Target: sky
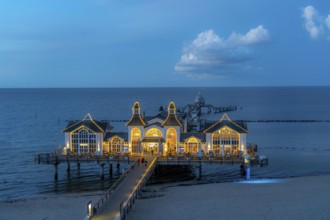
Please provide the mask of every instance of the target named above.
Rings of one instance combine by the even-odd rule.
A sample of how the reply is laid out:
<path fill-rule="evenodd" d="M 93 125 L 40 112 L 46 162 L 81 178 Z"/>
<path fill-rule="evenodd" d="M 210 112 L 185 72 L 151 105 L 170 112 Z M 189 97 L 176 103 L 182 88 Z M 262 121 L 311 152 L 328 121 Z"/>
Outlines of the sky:
<path fill-rule="evenodd" d="M 215 87 L 256 86 L 330 86 L 330 1 L 318 0 L 267 0 L 165 0 L 59 0 L 55 1 L 43 0 L 2 0 L 0 7 L 0 88 L 39 88 L 98 87 Z"/>

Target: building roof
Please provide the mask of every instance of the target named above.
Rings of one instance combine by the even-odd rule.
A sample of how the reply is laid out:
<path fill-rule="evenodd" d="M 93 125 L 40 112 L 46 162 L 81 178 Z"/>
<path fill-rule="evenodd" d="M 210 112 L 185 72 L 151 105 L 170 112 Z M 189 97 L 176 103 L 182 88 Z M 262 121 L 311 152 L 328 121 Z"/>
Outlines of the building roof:
<path fill-rule="evenodd" d="M 182 126 L 182 124 L 174 113 L 173 115 L 171 114 L 170 113 L 164 122 L 163 122 L 162 126 Z"/>
<path fill-rule="evenodd" d="M 153 116 L 147 116 L 145 117 L 145 121 L 149 121 L 153 119 L 158 118 L 162 120 L 165 120 L 167 116 L 167 111 L 161 111 L 163 112 L 159 112 L 157 115 Z"/>
<path fill-rule="evenodd" d="M 139 102 L 136 101 L 133 106 L 132 110 L 140 110 L 140 107 Z"/>
<path fill-rule="evenodd" d="M 145 128 L 153 126 L 162 127 L 162 124 L 158 122 L 154 122 L 156 123 L 147 124 L 145 127 Z"/>
<path fill-rule="evenodd" d="M 128 133 L 126 132 L 107 132 L 105 136 L 104 140 L 108 140 L 112 138 L 117 136 L 118 137 L 124 140 L 124 141 L 128 141 Z"/>
<path fill-rule="evenodd" d="M 127 123 L 126 126 L 145 126 L 146 124 L 143 119 L 139 114 L 134 114 Z"/>
<path fill-rule="evenodd" d="M 69 121 L 67 127 L 61 132 L 71 132 L 79 128 L 80 127 L 85 127 L 90 130 L 94 131 L 96 133 L 102 133 L 106 132 L 107 128 L 110 127 L 109 122 L 107 121 L 101 121 L 93 120 L 90 114 L 88 114 L 83 118 L 85 119 L 73 121 Z"/>
<path fill-rule="evenodd" d="M 180 136 L 180 142 L 185 142 L 186 139 L 193 137 L 198 138 L 200 140 L 202 141 L 200 142 L 205 142 L 206 140 L 206 135 L 205 133 L 195 132 L 191 132 L 187 133 L 181 133 Z"/>
<path fill-rule="evenodd" d="M 130 119 L 127 123 L 126 126 L 145 126 L 146 124 L 142 117 L 141 118 L 140 111 L 140 107 L 139 102 L 135 102 L 132 108 L 132 115 Z"/>
<path fill-rule="evenodd" d="M 203 133 L 212 133 L 226 126 L 230 128 L 239 133 L 248 133 L 248 131 L 246 123 L 242 122 L 237 122 L 233 121 L 229 118 L 227 114 L 224 114 L 221 119 L 217 122 L 216 122 L 204 130 Z"/>
<path fill-rule="evenodd" d="M 182 124 L 178 118 L 177 117 L 176 112 L 176 108 L 174 102 L 171 102 L 168 107 L 168 112 L 167 116 L 165 120 L 162 124 L 162 126 L 182 126 Z"/>

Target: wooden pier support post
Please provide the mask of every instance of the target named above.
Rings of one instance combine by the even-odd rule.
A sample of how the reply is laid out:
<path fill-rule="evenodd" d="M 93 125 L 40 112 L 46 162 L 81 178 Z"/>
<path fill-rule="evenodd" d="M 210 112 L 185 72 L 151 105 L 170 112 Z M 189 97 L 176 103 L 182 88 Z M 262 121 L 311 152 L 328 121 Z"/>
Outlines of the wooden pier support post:
<path fill-rule="evenodd" d="M 197 180 L 200 180 L 201 176 L 200 167 L 200 165 L 196 165 L 195 169 L 196 177 Z"/>
<path fill-rule="evenodd" d="M 109 165 L 109 172 L 111 178 L 113 175 L 113 165 L 111 162 Z"/>
<path fill-rule="evenodd" d="M 103 162 L 101 165 L 100 163 L 101 173 L 101 178 L 100 176 L 101 180 L 104 180 L 104 168 L 105 164 Z"/>
<path fill-rule="evenodd" d="M 77 166 L 78 171 L 80 171 L 80 161 L 79 163 L 78 161 Z"/>
<path fill-rule="evenodd" d="M 67 172 L 70 172 L 70 162 L 67 162 Z"/>
<path fill-rule="evenodd" d="M 57 180 L 58 180 L 58 164 L 56 163 L 54 164 L 55 170 L 54 179 Z"/>

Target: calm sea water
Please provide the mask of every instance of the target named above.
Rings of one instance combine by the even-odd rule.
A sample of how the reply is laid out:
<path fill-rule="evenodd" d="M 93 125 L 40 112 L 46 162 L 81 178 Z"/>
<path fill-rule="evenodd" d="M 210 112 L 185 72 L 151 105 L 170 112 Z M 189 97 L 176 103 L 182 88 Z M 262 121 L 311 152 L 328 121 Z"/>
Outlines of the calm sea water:
<path fill-rule="evenodd" d="M 111 180 L 99 182 L 99 168 L 96 164 L 87 166 L 83 164 L 79 174 L 73 165 L 71 175 L 67 176 L 65 164 L 60 166 L 59 181 L 53 182 L 54 166 L 35 164 L 33 156 L 37 153 L 54 151 L 65 140 L 61 131 L 66 125 L 66 120 L 81 119 L 89 112 L 96 119 L 129 119 L 132 105 L 137 99 L 140 103 L 143 110 L 148 115 L 156 114 L 160 105 L 167 106 L 170 101 L 175 101 L 176 105 L 181 106 L 193 102 L 197 93 L 201 92 L 207 102 L 216 106 L 221 105 L 239 105 L 239 111 L 228 113 L 233 120 L 317 120 L 326 121 L 330 120 L 330 87 L 277 87 L 275 88 L 167 88 L 115 89 L 0 89 L 0 201 L 27 197 L 42 194 L 77 192 L 105 189 L 111 184 Z M 314 123 L 248 123 L 249 131 L 248 142 L 259 144 L 260 153 L 265 154 L 271 159 L 268 167 L 252 169 L 252 178 L 281 178 L 295 176 L 315 175 L 330 173 L 330 122 L 316 122 Z M 222 181 L 240 178 L 237 166 L 224 166 L 210 167 L 204 170 L 204 179 L 212 181 Z M 112 123 L 116 130 L 126 130 L 124 123 Z M 218 119 L 222 115 L 214 115 L 212 119 Z"/>

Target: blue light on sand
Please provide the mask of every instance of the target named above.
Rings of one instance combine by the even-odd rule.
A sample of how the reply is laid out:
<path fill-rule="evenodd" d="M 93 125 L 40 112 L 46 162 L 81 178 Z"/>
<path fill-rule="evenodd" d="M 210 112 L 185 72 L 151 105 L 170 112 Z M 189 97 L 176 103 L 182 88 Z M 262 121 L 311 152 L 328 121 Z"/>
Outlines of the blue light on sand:
<path fill-rule="evenodd" d="M 287 182 L 287 180 L 285 179 L 258 179 L 254 180 L 246 180 L 237 182 L 235 183 L 246 184 L 269 184 L 280 183 Z"/>

